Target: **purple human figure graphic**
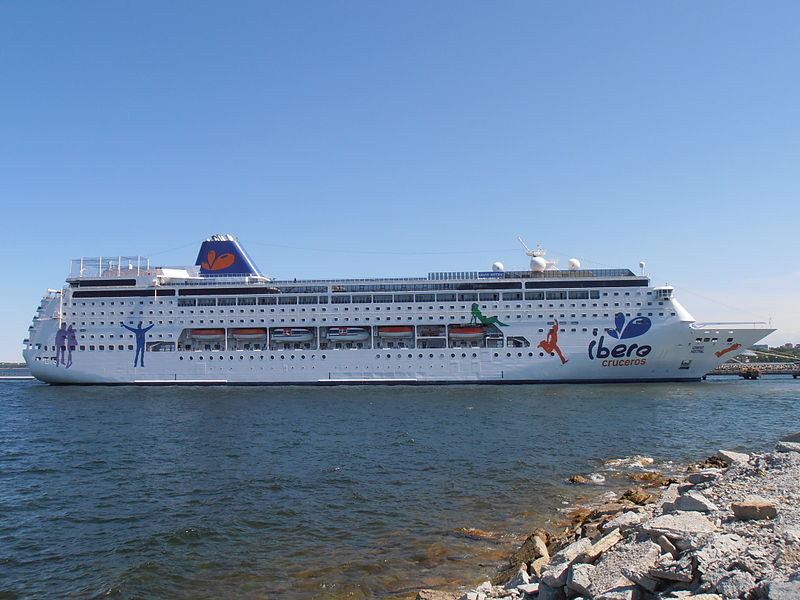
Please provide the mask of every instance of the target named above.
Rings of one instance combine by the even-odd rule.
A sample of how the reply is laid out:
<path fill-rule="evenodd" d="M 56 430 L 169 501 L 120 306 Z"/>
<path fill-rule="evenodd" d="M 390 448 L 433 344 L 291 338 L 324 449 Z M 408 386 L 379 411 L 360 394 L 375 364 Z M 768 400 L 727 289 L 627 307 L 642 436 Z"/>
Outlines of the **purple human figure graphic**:
<path fill-rule="evenodd" d="M 75 349 L 76 351 L 77 343 L 75 329 L 70 324 L 66 331 L 66 344 L 68 352 L 67 357 L 65 368 L 70 368 L 72 364 L 72 354 Z"/>
<path fill-rule="evenodd" d="M 62 323 L 60 328 L 55 335 L 55 341 L 56 353 L 55 358 L 57 367 L 59 363 L 64 364 L 67 334 L 67 323 Z"/>
<path fill-rule="evenodd" d="M 145 337 L 146 332 L 153 328 L 154 324 L 146 328 L 142 328 L 142 322 L 140 321 L 137 328 L 133 328 L 124 324 L 124 323 L 120 325 L 135 334 L 136 338 L 136 347 L 134 363 L 134 367 L 136 367 L 138 361 L 141 365 L 138 365 L 144 367 Z"/>

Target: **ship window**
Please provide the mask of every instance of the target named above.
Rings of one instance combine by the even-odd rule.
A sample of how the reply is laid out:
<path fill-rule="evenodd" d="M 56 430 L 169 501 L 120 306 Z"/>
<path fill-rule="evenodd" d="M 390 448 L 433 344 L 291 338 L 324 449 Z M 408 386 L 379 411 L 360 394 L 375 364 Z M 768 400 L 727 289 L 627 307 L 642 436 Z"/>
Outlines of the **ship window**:
<path fill-rule="evenodd" d="M 256 303 L 256 299 L 252 297 L 248 297 L 250 298 L 238 298 L 237 300 L 237 304 L 240 305 L 255 305 Z"/>
<path fill-rule="evenodd" d="M 435 295 L 433 294 L 416 294 L 415 297 L 415 301 L 418 302 L 434 302 L 435 300 Z"/>
<path fill-rule="evenodd" d="M 218 301 L 218 305 L 223 306 L 228 306 L 235 305 L 236 303 L 236 299 L 234 298 L 219 298 Z"/>
<path fill-rule="evenodd" d="M 365 295 L 361 294 L 363 295 L 353 295 L 352 298 L 352 302 L 355 303 L 370 303 L 372 298 L 371 295 Z"/>
<path fill-rule="evenodd" d="M 272 305 L 276 304 L 277 301 L 275 297 L 259 297 L 258 300 L 258 304 L 261 305 Z"/>
<path fill-rule="evenodd" d="M 478 295 L 475 293 L 460 293 L 462 294 L 458 294 L 458 301 L 465 302 L 469 302 L 478 300 Z"/>
<path fill-rule="evenodd" d="M 413 302 L 414 300 L 413 294 L 395 294 L 394 297 L 394 301 L 397 302 Z M 411 309 L 411 307 L 408 308 Z"/>
<path fill-rule="evenodd" d="M 504 292 L 502 295 L 503 300 L 522 300 L 523 296 L 522 292 Z"/>
<path fill-rule="evenodd" d="M 278 298 L 278 305 L 293 305 L 298 303 L 298 300 L 296 296 L 282 296 Z"/>
<path fill-rule="evenodd" d="M 335 295 L 331 297 L 331 302 L 334 304 L 341 304 L 350 303 L 350 296 L 348 295 Z"/>
<path fill-rule="evenodd" d="M 543 300 L 544 298 L 544 292 L 525 292 L 525 299 L 528 300 Z"/>
<path fill-rule="evenodd" d="M 95 346 L 94 345 L 90 345 L 89 348 L 90 351 L 94 351 L 95 350 Z"/>
<path fill-rule="evenodd" d="M 587 291 L 569 291 L 568 294 L 568 298 L 571 299 L 588 299 L 589 297 L 589 292 Z"/>
<path fill-rule="evenodd" d="M 302 296 L 298 299 L 300 304 L 316 304 L 318 300 L 318 296 Z"/>
<path fill-rule="evenodd" d="M 373 297 L 373 301 L 377 303 L 385 303 L 392 302 L 392 295 L 374 295 Z"/>

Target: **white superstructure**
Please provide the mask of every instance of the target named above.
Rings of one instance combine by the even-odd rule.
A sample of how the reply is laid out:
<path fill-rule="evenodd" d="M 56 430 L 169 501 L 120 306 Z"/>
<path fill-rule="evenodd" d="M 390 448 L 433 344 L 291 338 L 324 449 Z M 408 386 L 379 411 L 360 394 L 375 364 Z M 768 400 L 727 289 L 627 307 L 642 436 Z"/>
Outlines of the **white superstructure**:
<path fill-rule="evenodd" d="M 73 260 L 73 268 L 62 290 L 48 290 L 37 311 L 22 353 L 33 375 L 44 382 L 64 384 L 224 384 L 472 383 L 657 381 L 693 381 L 773 332 L 762 324 L 696 323 L 674 296 L 672 287 L 652 287 L 648 278 L 625 269 L 583 269 L 575 258 L 564 271 L 546 259 L 544 251 L 525 248 L 532 261 L 530 271 L 505 271 L 499 262 L 489 272 L 431 272 L 427 277 L 273 281 L 263 276 L 235 238 L 216 235 L 203 243 L 195 266 L 180 268 L 153 267 L 139 256 Z"/>

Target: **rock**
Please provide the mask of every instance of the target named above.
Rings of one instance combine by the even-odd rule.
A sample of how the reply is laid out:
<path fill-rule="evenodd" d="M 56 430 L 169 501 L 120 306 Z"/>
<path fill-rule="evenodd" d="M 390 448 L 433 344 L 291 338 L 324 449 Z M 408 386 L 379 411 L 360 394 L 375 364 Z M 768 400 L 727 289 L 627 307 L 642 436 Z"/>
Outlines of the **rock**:
<path fill-rule="evenodd" d="M 659 584 L 657 580 L 644 573 L 625 568 L 623 568 L 621 572 L 623 576 L 651 593 L 655 591 Z"/>
<path fill-rule="evenodd" d="M 500 534 L 488 532 L 479 529 L 467 528 L 458 528 L 452 531 L 456 535 L 475 540 L 483 540 L 496 539 L 500 538 Z"/>
<path fill-rule="evenodd" d="M 590 483 L 589 479 L 586 478 L 580 475 L 574 475 L 570 477 L 569 477 L 568 481 L 571 483 L 580 484 L 586 484 Z"/>
<path fill-rule="evenodd" d="M 636 586 L 624 585 L 607 591 L 595 597 L 595 600 L 635 600 L 637 596 L 637 590 Z"/>
<path fill-rule="evenodd" d="M 683 600 L 724 600 L 722 596 L 718 594 L 710 594 L 712 593 L 707 594 L 695 594 L 683 597 Z"/>
<path fill-rule="evenodd" d="M 541 574 L 544 567 L 550 562 L 550 558 L 540 557 L 531 562 L 530 567 L 530 572 L 536 575 L 537 578 L 541 578 Z"/>
<path fill-rule="evenodd" d="M 656 500 L 653 495 L 646 492 L 640 487 L 628 489 L 621 498 L 629 501 L 640 506 L 652 503 Z"/>
<path fill-rule="evenodd" d="M 795 433 L 784 436 L 780 438 L 780 441 L 785 442 L 800 442 L 800 432 L 796 433 Z"/>
<path fill-rule="evenodd" d="M 416 600 L 458 600 L 461 596 L 458 594 L 438 590 L 424 589 L 417 592 Z"/>
<path fill-rule="evenodd" d="M 566 596 L 563 590 L 563 585 L 556 588 L 554 588 L 542 582 L 539 583 L 537 600 L 564 600 Z"/>
<path fill-rule="evenodd" d="M 565 586 L 581 595 L 590 596 L 590 589 L 592 580 L 592 576 L 596 568 L 594 565 L 583 563 L 576 563 L 570 567 Z"/>
<path fill-rule="evenodd" d="M 610 515 L 614 515 L 618 513 L 623 511 L 629 507 L 623 504 L 617 503 L 610 503 L 601 506 L 595 509 L 591 514 L 591 518 L 598 518 L 604 516 Z"/>
<path fill-rule="evenodd" d="M 650 471 L 646 471 L 648 472 L 634 473 L 629 475 L 629 478 L 640 483 L 650 483 L 659 482 L 665 480 L 664 476 L 658 472 Z"/>
<path fill-rule="evenodd" d="M 640 524 L 647 518 L 646 514 L 631 510 L 618 515 L 603 525 L 603 531 L 610 531 L 614 529 L 619 529 L 621 533 L 626 533 L 637 527 Z"/>
<path fill-rule="evenodd" d="M 776 446 L 776 452 L 793 452 L 800 453 L 800 442 L 796 442 L 780 441 Z"/>
<path fill-rule="evenodd" d="M 552 556 L 550 563 L 542 569 L 541 579 L 548 587 L 560 589 L 565 585 L 569 566 L 575 559 L 589 549 L 592 545 L 591 541 L 587 538 L 582 538 L 577 541 L 567 546 Z"/>
<path fill-rule="evenodd" d="M 528 573 L 525 565 L 523 564 L 519 569 L 517 573 L 503 588 L 509 590 L 530 583 L 530 577 Z"/>
<path fill-rule="evenodd" d="M 649 576 L 659 579 L 680 582 L 691 582 L 693 579 L 692 560 L 688 556 L 676 561 L 668 557 L 670 555 L 663 555 L 649 572 Z"/>
<path fill-rule="evenodd" d="M 800 581 L 789 581 L 785 582 L 774 582 L 769 585 L 769 591 L 768 600 L 797 600 L 800 596 Z"/>
<path fill-rule="evenodd" d="M 475 591 L 479 594 L 483 594 L 487 596 L 492 593 L 492 585 L 490 581 L 485 581 L 477 587 Z"/>
<path fill-rule="evenodd" d="M 677 499 L 679 494 L 679 484 L 672 484 L 665 490 L 655 504 L 657 509 L 659 509 L 664 513 L 672 512 L 674 509 L 674 503 Z"/>
<path fill-rule="evenodd" d="M 515 577 L 521 565 L 534 562 L 536 558 L 545 557 L 544 565 L 549 561 L 549 555 L 546 544 L 547 533 L 543 530 L 537 529 L 524 541 L 520 548 L 513 552 L 509 558 L 509 566 L 493 578 L 492 582 L 496 584 L 501 584 L 506 582 Z"/>
<path fill-rule="evenodd" d="M 679 554 L 678 550 L 672 542 L 664 535 L 659 535 L 655 541 L 659 546 L 663 554 L 667 554 L 672 556 L 673 558 L 677 559 Z"/>
<path fill-rule="evenodd" d="M 539 587 L 539 583 L 530 583 L 519 586 L 517 589 L 524 594 L 528 595 L 532 595 L 538 593 Z"/>
<path fill-rule="evenodd" d="M 752 496 L 743 501 L 731 503 L 731 508 L 737 520 L 753 520 L 772 519 L 777 516 L 777 509 L 775 503 L 756 496 Z"/>
<path fill-rule="evenodd" d="M 591 545 L 591 547 L 581 554 L 576 560 L 580 562 L 593 562 L 602 554 L 619 542 L 623 538 L 619 530 L 620 529 L 614 529 Z"/>
<path fill-rule="evenodd" d="M 633 541 L 628 541 L 615 547 L 613 551 L 605 553 L 595 565 L 595 569 L 592 576 L 591 591 L 595 596 L 605 593 L 620 586 L 628 586 L 628 579 L 622 573 L 623 568 L 636 572 L 647 572 L 656 562 L 660 554 L 660 547 L 645 537 L 641 536 Z"/>
<path fill-rule="evenodd" d="M 723 460 L 728 465 L 739 465 L 746 464 L 750 458 L 749 454 L 735 452 L 723 450 L 719 450 L 716 455 Z"/>
<path fill-rule="evenodd" d="M 724 468 L 728 467 L 730 463 L 723 459 L 718 456 L 709 456 L 706 460 L 696 465 L 700 468 Z"/>
<path fill-rule="evenodd" d="M 707 518 L 698 512 L 686 512 L 678 514 L 670 514 L 662 515 L 642 524 L 642 529 L 654 537 L 664 535 L 672 541 L 685 540 L 694 535 L 713 532 L 716 528 Z"/>
<path fill-rule="evenodd" d="M 756 583 L 754 577 L 749 573 L 736 571 L 724 577 L 717 582 L 715 586 L 717 590 L 724 598 L 737 599 L 747 594 L 755 587 Z"/>
<path fill-rule="evenodd" d="M 675 503 L 676 510 L 706 512 L 710 512 L 720 510 L 717 506 L 700 492 L 696 491 L 689 491 L 678 497 Z"/>
<path fill-rule="evenodd" d="M 707 470 L 696 472 L 691 474 L 687 477 L 687 481 L 692 484 L 704 483 L 715 480 L 719 474 L 719 470 Z"/>

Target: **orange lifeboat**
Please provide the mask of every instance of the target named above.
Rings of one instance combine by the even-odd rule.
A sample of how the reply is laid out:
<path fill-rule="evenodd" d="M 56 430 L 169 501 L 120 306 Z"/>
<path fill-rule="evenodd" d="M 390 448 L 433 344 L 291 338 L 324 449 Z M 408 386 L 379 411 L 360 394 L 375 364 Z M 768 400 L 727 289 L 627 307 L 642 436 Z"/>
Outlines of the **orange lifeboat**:
<path fill-rule="evenodd" d="M 273 341 L 285 343 L 300 343 L 313 341 L 314 337 L 314 332 L 306 328 L 277 328 L 272 330 L 272 334 L 271 337 Z"/>
<path fill-rule="evenodd" d="M 455 326 L 450 328 L 449 336 L 454 339 L 471 340 L 482 339 L 485 335 L 485 330 L 481 327 Z"/>
<path fill-rule="evenodd" d="M 393 338 L 407 338 L 413 336 L 413 328 L 410 326 L 386 326 L 378 328 L 378 335 L 382 337 Z"/>
<path fill-rule="evenodd" d="M 190 332 L 193 339 L 204 341 L 213 341 L 220 340 L 225 338 L 225 329 L 208 329 L 194 329 Z"/>
<path fill-rule="evenodd" d="M 244 328 L 240 329 L 235 329 L 232 334 L 235 340 L 262 340 L 266 338 L 266 330 L 259 328 Z"/>

